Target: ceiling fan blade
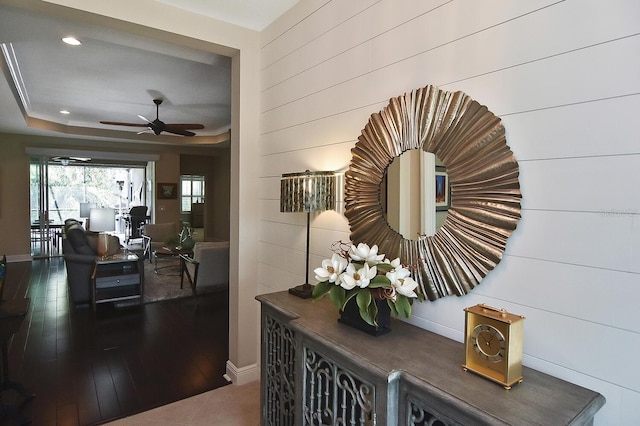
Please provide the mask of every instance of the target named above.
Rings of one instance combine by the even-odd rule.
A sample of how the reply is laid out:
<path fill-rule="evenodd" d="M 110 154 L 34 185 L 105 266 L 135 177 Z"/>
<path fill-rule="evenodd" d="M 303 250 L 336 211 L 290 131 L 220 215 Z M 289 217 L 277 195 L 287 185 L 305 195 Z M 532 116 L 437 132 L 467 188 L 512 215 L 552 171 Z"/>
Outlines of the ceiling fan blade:
<path fill-rule="evenodd" d="M 158 135 L 165 132 L 188 137 L 195 136 L 195 133 L 188 130 L 204 129 L 204 125 L 192 123 L 182 123 L 166 124 L 159 119 L 159 107 L 163 100 L 159 98 L 155 98 L 154 103 L 156 106 L 156 118 L 153 122 L 141 115 L 137 115 L 140 119 L 146 122 L 146 124 L 108 121 L 100 121 L 101 124 L 135 127 L 145 127 L 149 129 L 136 133 L 139 134 L 148 133 L 149 130 Z"/>
<path fill-rule="evenodd" d="M 85 157 L 77 157 L 69 156 L 71 157 L 63 156 L 55 156 L 51 158 L 51 161 L 62 164 L 64 166 L 66 166 L 72 163 L 79 162 L 86 162 L 91 161 L 91 158 Z"/>
<path fill-rule="evenodd" d="M 164 129 L 164 131 L 170 133 L 178 135 L 192 137 L 190 136 L 195 136 L 195 133 L 191 132 L 187 130 L 173 129 Z"/>
<path fill-rule="evenodd" d="M 136 123 L 115 122 L 109 121 L 100 121 L 101 124 L 114 125 L 122 126 L 139 127 L 148 127 L 148 124 Z"/>
<path fill-rule="evenodd" d="M 165 128 L 167 129 L 178 130 L 191 130 L 204 129 L 204 125 L 200 124 L 178 123 L 174 123 L 176 124 L 165 124 Z"/>

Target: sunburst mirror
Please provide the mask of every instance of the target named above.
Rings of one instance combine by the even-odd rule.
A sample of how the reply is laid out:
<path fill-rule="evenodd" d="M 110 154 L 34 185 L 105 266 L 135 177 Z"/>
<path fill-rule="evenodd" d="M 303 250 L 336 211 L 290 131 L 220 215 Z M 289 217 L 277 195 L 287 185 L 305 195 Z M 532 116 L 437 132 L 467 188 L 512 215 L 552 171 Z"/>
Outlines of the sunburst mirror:
<path fill-rule="evenodd" d="M 414 276 L 428 300 L 434 300 L 448 295 L 464 295 L 476 286 L 501 260 L 508 238 L 515 229 L 520 216 L 520 204 L 521 196 L 518 164 L 506 142 L 505 131 L 500 119 L 483 106 L 462 92 L 448 92 L 433 86 L 427 86 L 392 99 L 382 111 L 372 114 L 352 151 L 352 161 L 345 175 L 345 215 L 348 219 L 351 231 L 350 238 L 353 243 L 377 244 L 380 252 L 391 258 L 400 257 L 403 262 L 417 266 Z M 390 226 L 384 215 L 380 188 L 388 167 L 396 157 L 409 150 L 422 150 L 435 154 L 446 168 L 450 187 L 450 205 L 446 218 L 434 235 L 407 239 Z"/>

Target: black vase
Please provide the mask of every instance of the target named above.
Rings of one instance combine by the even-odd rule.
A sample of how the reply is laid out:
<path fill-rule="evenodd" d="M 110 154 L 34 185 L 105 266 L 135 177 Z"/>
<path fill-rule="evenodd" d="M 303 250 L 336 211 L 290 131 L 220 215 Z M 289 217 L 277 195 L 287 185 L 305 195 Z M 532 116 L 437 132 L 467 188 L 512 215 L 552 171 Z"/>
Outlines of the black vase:
<path fill-rule="evenodd" d="M 376 317 L 377 326 L 373 326 L 364 321 L 360 315 L 359 309 L 355 297 L 354 297 L 348 301 L 343 311 L 340 311 L 340 316 L 338 322 L 352 327 L 374 336 L 379 336 L 391 331 L 390 325 L 391 311 L 389 306 L 386 300 L 373 299 L 378 309 L 378 313 Z"/>

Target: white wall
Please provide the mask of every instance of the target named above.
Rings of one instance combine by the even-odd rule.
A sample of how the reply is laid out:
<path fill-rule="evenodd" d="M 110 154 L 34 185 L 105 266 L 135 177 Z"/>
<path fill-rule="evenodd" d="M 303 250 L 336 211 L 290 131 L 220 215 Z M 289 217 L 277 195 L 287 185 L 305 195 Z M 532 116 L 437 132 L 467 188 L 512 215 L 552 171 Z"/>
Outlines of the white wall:
<path fill-rule="evenodd" d="M 260 145 L 261 166 L 259 260 L 259 293 L 278 291 L 304 282 L 305 214 L 279 213 L 279 178 L 282 173 L 309 170 L 346 170 L 350 161 L 350 151 L 371 114 L 386 106 L 388 99 L 431 83 L 449 91 L 464 91 L 503 119 L 508 141 L 521 167 L 522 219 L 508 243 L 503 262 L 472 293 L 462 298 L 451 297 L 415 306 L 412 323 L 462 342 L 464 307 L 483 302 L 526 316 L 524 364 L 602 393 L 608 401 L 596 418 L 596 425 L 640 425 L 640 370 L 636 361 L 640 348 L 640 189 L 640 153 L 638 119 L 640 103 L 640 2 L 633 0 L 528 0 L 447 1 L 443 0 L 304 0 L 262 33 Z M 329 255 L 331 242 L 349 237 L 348 222 L 340 213 L 326 212 L 312 217 L 311 244 L 311 269 Z"/>

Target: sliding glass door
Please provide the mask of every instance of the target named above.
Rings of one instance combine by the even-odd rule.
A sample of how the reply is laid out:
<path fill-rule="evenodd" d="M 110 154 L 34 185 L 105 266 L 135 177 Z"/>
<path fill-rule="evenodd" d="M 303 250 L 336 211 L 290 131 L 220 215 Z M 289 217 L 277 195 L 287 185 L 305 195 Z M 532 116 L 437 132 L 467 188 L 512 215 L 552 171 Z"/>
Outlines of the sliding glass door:
<path fill-rule="evenodd" d="M 113 208 L 116 214 L 116 219 L 112 229 L 116 235 L 122 236 L 124 241 L 129 211 L 132 206 L 145 206 L 147 198 L 147 183 L 146 164 L 127 165 L 76 161 L 54 162 L 50 157 L 32 157 L 30 170 L 31 176 L 31 256 L 37 258 L 62 255 L 62 229 L 65 219 L 72 218 L 79 220 L 87 229 L 91 229 L 88 219 L 88 207 Z"/>
<path fill-rule="evenodd" d="M 37 157 L 31 159 L 30 168 L 30 196 L 31 200 L 30 217 L 30 244 L 31 254 L 33 258 L 46 258 L 53 254 L 60 255 L 62 251 L 60 246 L 61 240 L 56 239 L 55 231 L 55 227 L 50 219 L 49 212 L 49 197 L 47 196 L 48 186 L 48 157 Z"/>

